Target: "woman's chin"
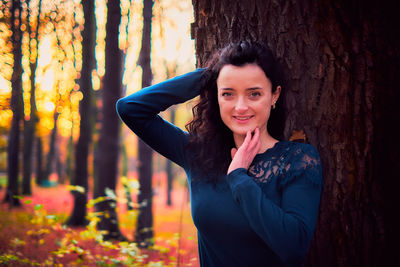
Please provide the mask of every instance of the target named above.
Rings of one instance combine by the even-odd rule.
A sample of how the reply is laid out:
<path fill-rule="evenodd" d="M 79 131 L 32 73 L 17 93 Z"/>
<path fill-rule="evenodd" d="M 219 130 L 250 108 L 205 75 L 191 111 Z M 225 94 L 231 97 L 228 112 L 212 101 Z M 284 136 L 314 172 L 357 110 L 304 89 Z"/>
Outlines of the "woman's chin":
<path fill-rule="evenodd" d="M 250 131 L 251 131 L 250 127 L 249 129 L 244 128 L 242 129 L 236 129 L 232 130 L 233 134 L 239 136 L 245 136 L 249 130 Z"/>

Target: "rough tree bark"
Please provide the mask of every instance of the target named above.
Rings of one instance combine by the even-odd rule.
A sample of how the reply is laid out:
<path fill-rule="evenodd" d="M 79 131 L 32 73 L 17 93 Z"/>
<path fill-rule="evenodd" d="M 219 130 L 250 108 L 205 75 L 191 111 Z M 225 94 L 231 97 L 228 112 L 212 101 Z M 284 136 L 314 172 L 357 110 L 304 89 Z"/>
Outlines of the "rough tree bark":
<path fill-rule="evenodd" d="M 84 188 L 84 193 L 76 191 L 72 192 L 74 199 L 74 205 L 72 213 L 67 222 L 68 225 L 72 225 L 74 226 L 86 224 L 86 209 L 88 190 L 88 162 L 89 148 L 91 141 L 92 132 L 91 121 L 92 115 L 91 111 L 92 101 L 92 92 L 93 88 L 92 81 L 92 70 L 94 69 L 95 59 L 94 50 L 95 52 L 95 27 L 94 4 L 94 0 L 82 0 L 85 21 L 84 24 L 84 29 L 82 35 L 83 39 L 82 48 L 82 60 L 83 62 L 80 80 L 80 88 L 83 95 L 83 98 L 79 105 L 81 121 L 80 122 L 80 135 L 75 150 L 75 172 L 71 183 L 76 186 L 80 186 Z"/>
<path fill-rule="evenodd" d="M 21 17 L 22 9 L 20 0 L 13 0 L 11 8 L 11 26 L 12 34 L 11 38 L 13 49 L 14 63 L 11 83 L 12 89 L 10 106 L 13 113 L 11 125 L 11 129 L 9 135 L 7 161 L 8 182 L 4 202 L 8 202 L 11 207 L 20 205 L 19 199 L 13 197 L 19 195 L 18 184 L 19 162 L 20 124 L 23 114 L 22 83 L 22 45 Z"/>
<path fill-rule="evenodd" d="M 248 38 L 260 40 L 269 46 L 280 61 L 286 75 L 286 81 L 280 101 L 285 113 L 284 136 L 287 140 L 294 131 L 304 131 L 308 142 L 319 149 L 323 165 L 324 187 L 315 236 L 306 261 L 306 266 L 391 266 L 399 261 L 395 248 L 399 235 L 399 221 L 396 217 L 395 193 L 398 185 L 395 168 L 400 158 L 396 133 L 390 128 L 398 118 L 394 105 L 399 93 L 395 86 L 399 84 L 399 28 L 395 25 L 399 4 L 388 1 L 325 0 L 317 1 L 308 0 L 278 1 L 266 0 L 230 1 L 193 0 L 195 21 L 192 25 L 192 36 L 196 41 L 198 65 L 202 66 L 213 50 L 230 42 Z"/>
<path fill-rule="evenodd" d="M 31 23 L 32 16 L 31 15 L 31 8 L 30 6 L 31 2 L 30 0 L 27 2 L 28 8 L 27 28 L 28 30 L 29 38 L 32 38 L 29 45 L 30 53 L 29 52 L 30 60 L 30 113 L 29 120 L 24 121 L 24 135 L 23 158 L 23 171 L 22 194 L 27 195 L 31 195 L 31 186 L 32 164 L 32 159 L 33 149 L 35 137 L 35 130 L 36 124 L 39 120 L 37 112 L 36 103 L 36 93 L 35 95 L 36 87 L 35 83 L 36 77 L 36 71 L 38 63 L 39 32 L 40 19 L 41 11 L 41 0 L 38 3 L 38 13 L 36 17 L 36 27 L 33 31 Z M 36 55 L 34 59 L 32 55 Z"/>
<path fill-rule="evenodd" d="M 115 106 L 117 101 L 122 95 L 122 51 L 120 51 L 118 44 L 119 26 L 121 18 L 120 0 L 109 0 L 107 4 L 106 44 L 105 61 L 105 73 L 102 90 L 102 123 L 98 145 L 97 163 L 95 167 L 97 168 L 97 179 L 95 183 L 94 198 L 105 196 L 107 188 L 115 192 L 117 180 L 120 137 L 120 121 L 116 112 Z M 109 231 L 105 238 L 108 239 L 118 239 L 122 238 L 121 234 L 119 230 L 116 209 L 116 199 L 112 199 L 101 202 L 96 205 L 96 211 L 104 213 L 98 226 L 99 229 Z"/>
<path fill-rule="evenodd" d="M 153 225 L 152 202 L 152 149 L 145 144 L 142 140 L 139 140 L 138 145 L 138 159 L 139 163 L 138 170 L 138 174 L 140 187 L 140 191 L 138 195 L 138 202 L 140 205 L 135 234 L 135 239 L 139 246 L 143 247 L 147 247 L 153 243 Z M 152 8 L 154 4 L 153 0 L 143 0 L 143 21 L 142 44 L 140 53 L 138 63 L 142 68 L 142 88 L 150 86 L 152 79 L 152 73 L 150 61 L 151 43 Z"/>

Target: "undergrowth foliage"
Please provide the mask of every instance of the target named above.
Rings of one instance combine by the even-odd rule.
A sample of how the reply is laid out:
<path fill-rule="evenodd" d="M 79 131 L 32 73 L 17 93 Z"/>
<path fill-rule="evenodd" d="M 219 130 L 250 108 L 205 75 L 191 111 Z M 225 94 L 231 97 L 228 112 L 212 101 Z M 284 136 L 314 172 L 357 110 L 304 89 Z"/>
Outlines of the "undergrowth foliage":
<path fill-rule="evenodd" d="M 87 218 L 89 222 L 86 227 L 81 231 L 63 225 L 60 218 L 55 215 L 48 214 L 46 210 L 42 204 L 33 205 L 33 214 L 29 215 L 29 219 L 25 229 L 27 229 L 23 236 L 12 239 L 5 253 L 0 254 L 0 265 L 22 266 L 83 266 L 87 265 L 106 266 L 145 266 L 149 267 L 170 266 L 175 263 L 169 261 L 166 255 L 170 250 L 168 247 L 163 247 L 156 245 L 145 252 L 152 250 L 164 255 L 164 261 L 154 261 L 150 260 L 148 255 L 139 249 L 136 243 L 132 242 L 113 242 L 104 240 L 105 231 L 99 231 L 96 226 L 99 221 L 100 213 L 92 211 L 95 204 L 99 202 L 117 198 L 115 194 L 112 190 L 106 190 L 106 196 L 89 201 L 87 207 L 89 211 Z M 48 246 L 52 247 L 44 260 L 33 259 L 24 255 L 23 248 L 28 247 Z M 71 186 L 70 189 L 77 192 L 84 193 L 81 187 Z M 25 199 L 24 203 L 28 205 L 33 201 Z M 136 185 L 130 185 L 135 191 Z M 139 206 L 128 203 L 132 207 Z M 23 200 L 23 196 L 18 198 Z M 48 244 L 56 244 L 52 246 Z"/>

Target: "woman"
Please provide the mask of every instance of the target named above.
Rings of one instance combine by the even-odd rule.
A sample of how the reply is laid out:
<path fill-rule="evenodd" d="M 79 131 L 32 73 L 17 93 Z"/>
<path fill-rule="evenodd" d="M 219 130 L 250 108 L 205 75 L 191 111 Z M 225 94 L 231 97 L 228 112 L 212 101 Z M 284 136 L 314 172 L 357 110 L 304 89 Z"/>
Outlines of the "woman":
<path fill-rule="evenodd" d="M 318 152 L 310 145 L 277 140 L 269 134 L 267 126 L 271 111 L 279 97 L 281 89 L 277 68 L 270 51 L 256 42 L 243 41 L 238 43 L 231 44 L 218 52 L 210 61 L 206 69 L 201 69 L 154 85 L 139 91 L 118 101 L 117 110 L 122 120 L 145 142 L 155 150 L 184 168 L 190 184 L 192 217 L 198 230 L 198 246 L 201 266 L 300 266 L 312 239 L 317 216 L 322 185 L 321 168 Z M 182 103 L 200 94 L 200 100 L 193 110 L 193 120 L 187 125 L 188 133 L 163 120 L 158 113 L 177 103 Z"/>

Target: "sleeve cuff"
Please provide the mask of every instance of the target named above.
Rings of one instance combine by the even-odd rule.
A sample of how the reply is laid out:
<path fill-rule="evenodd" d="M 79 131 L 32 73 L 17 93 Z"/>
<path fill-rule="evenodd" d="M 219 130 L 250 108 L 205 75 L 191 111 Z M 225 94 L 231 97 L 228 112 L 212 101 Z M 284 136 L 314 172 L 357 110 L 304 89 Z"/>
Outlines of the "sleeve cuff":
<path fill-rule="evenodd" d="M 251 181 L 251 179 L 247 174 L 247 170 L 244 168 L 238 168 L 229 173 L 226 177 L 226 180 L 230 187 L 232 191 L 233 193 L 239 185 L 245 182 Z"/>

